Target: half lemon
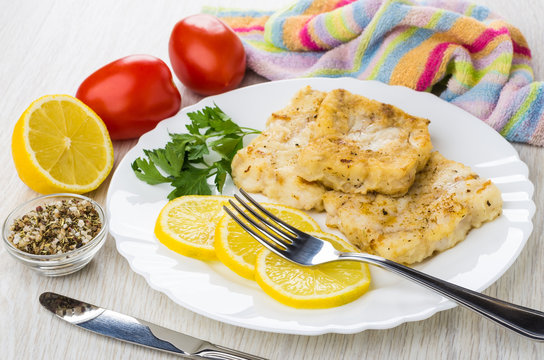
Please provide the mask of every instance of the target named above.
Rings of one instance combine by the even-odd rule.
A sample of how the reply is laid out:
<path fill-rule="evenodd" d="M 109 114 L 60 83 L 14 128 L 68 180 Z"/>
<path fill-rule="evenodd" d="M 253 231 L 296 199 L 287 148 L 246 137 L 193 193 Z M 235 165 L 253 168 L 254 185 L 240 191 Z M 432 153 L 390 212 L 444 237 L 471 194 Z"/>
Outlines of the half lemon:
<path fill-rule="evenodd" d="M 25 110 L 17 122 L 12 135 L 12 155 L 17 172 L 22 181 L 28 186 L 39 193 L 46 194 L 61 192 L 84 193 L 94 190 L 104 181 L 112 169 L 114 157 L 112 144 L 106 127 L 100 117 L 81 101 L 69 95 L 47 95 L 36 100 Z"/>

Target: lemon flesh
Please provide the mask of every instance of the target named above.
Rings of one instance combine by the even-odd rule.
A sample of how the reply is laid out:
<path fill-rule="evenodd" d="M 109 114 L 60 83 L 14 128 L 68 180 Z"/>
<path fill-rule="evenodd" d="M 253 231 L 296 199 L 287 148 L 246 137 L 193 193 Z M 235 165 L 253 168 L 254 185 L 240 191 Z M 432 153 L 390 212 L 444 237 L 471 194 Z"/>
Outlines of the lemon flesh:
<path fill-rule="evenodd" d="M 206 196 L 192 195 L 177 198 L 167 203 L 161 211 L 156 221 L 154 232 L 159 241 L 171 250 L 183 255 L 203 260 L 211 260 L 216 259 L 214 243 L 214 235 L 216 227 L 219 221 L 224 214 L 223 206 L 228 204 L 228 200 L 233 198 L 225 196 Z"/>
<path fill-rule="evenodd" d="M 68 95 L 47 95 L 33 102 L 25 111 L 16 123 L 12 137 L 12 154 L 17 171 L 22 181 L 35 191 L 45 194 L 60 192 L 84 193 L 96 189 L 107 177 L 113 166 L 113 147 L 106 127 L 100 118 L 94 112 L 78 99 Z"/>
<path fill-rule="evenodd" d="M 215 235 L 215 248 L 217 256 L 226 266 L 239 275 L 250 280 L 255 280 L 255 263 L 258 254 L 264 247 L 259 243 L 229 216 L 225 215 L 218 224 Z M 319 226 L 314 219 L 304 212 L 284 205 L 272 204 L 262 204 L 266 209 L 287 223 L 303 231 L 320 231 Z"/>
<path fill-rule="evenodd" d="M 283 259 L 266 248 L 258 253 L 255 268 L 255 279 L 262 289 L 270 296 L 281 303 L 291 307 L 313 309 L 334 307 L 346 304 L 358 298 L 368 290 L 370 283 L 370 274 L 367 264 L 349 261 L 335 262 L 309 267 L 302 267 Z M 311 233 L 315 236 L 330 242 L 337 250 L 352 252 L 357 251 L 352 245 L 332 234 L 326 233 Z"/>

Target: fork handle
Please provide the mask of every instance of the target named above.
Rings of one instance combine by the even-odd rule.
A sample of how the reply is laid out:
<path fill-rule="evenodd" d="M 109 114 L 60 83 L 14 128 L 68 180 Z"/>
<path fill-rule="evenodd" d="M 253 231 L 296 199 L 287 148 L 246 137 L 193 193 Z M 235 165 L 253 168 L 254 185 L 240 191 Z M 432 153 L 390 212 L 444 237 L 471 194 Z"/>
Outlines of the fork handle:
<path fill-rule="evenodd" d="M 437 278 L 419 271 L 375 255 L 352 253 L 341 253 L 338 260 L 354 260 L 372 264 L 393 272 L 428 288 L 474 311 L 499 324 L 520 334 L 535 340 L 544 341 L 544 313 L 536 310 L 506 302 L 462 287 Z"/>

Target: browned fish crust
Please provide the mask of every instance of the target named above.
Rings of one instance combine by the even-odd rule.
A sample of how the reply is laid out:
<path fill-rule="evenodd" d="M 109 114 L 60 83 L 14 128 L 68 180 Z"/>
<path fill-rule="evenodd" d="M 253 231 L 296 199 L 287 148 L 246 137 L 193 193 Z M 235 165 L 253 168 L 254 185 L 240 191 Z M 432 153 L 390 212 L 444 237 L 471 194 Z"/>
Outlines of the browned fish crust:
<path fill-rule="evenodd" d="M 480 227 L 484 222 L 493 220 L 501 214 L 502 202 L 500 191 L 490 180 L 480 178 L 467 166 L 447 159 L 437 152 L 433 152 L 424 170 L 417 174 L 414 184 L 405 196 L 397 197 L 373 193 L 365 194 L 347 194 L 335 191 L 327 192 L 324 196 L 324 203 L 327 214 L 327 225 L 338 228 L 349 240 L 362 251 L 378 255 L 400 263 L 411 264 L 419 262 L 435 253 L 452 247 L 465 238 L 470 229 Z"/>
<path fill-rule="evenodd" d="M 323 210 L 322 196 L 326 190 L 323 185 L 316 182 L 308 181 L 300 177 L 300 168 L 298 164 L 300 149 L 307 145 L 310 134 L 309 124 L 314 123 L 320 106 L 327 93 L 314 90 L 308 86 L 300 90 L 293 98 L 288 106 L 281 110 L 272 113 L 268 120 L 266 129 L 246 147 L 238 151 L 232 162 L 232 172 L 234 183 L 249 192 L 260 193 L 281 203 L 297 208 L 307 210 L 313 209 Z"/>
<path fill-rule="evenodd" d="M 365 193 L 372 191 L 399 196 L 406 193 L 414 181 L 416 172 L 422 169 L 426 163 L 432 150 L 432 145 L 428 128 L 429 120 L 410 115 L 393 106 L 353 94 L 343 89 L 329 91 L 321 104 L 316 121 L 309 125 L 311 134 L 308 144 L 301 149 L 299 160 L 300 176 L 309 181 L 316 181 L 328 188 L 348 193 Z"/>

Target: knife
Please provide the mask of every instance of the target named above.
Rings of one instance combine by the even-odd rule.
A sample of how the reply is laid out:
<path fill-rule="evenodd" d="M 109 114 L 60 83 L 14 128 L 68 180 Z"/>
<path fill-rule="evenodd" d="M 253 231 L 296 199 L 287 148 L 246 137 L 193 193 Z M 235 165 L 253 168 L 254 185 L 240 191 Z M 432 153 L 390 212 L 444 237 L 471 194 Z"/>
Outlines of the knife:
<path fill-rule="evenodd" d="M 42 306 L 65 321 L 96 333 L 131 343 L 180 355 L 186 358 L 197 360 L 211 359 L 216 360 L 267 360 L 263 358 L 213 344 L 209 342 L 126 315 L 61 295 L 50 292 L 40 294 L 39 300 Z"/>

